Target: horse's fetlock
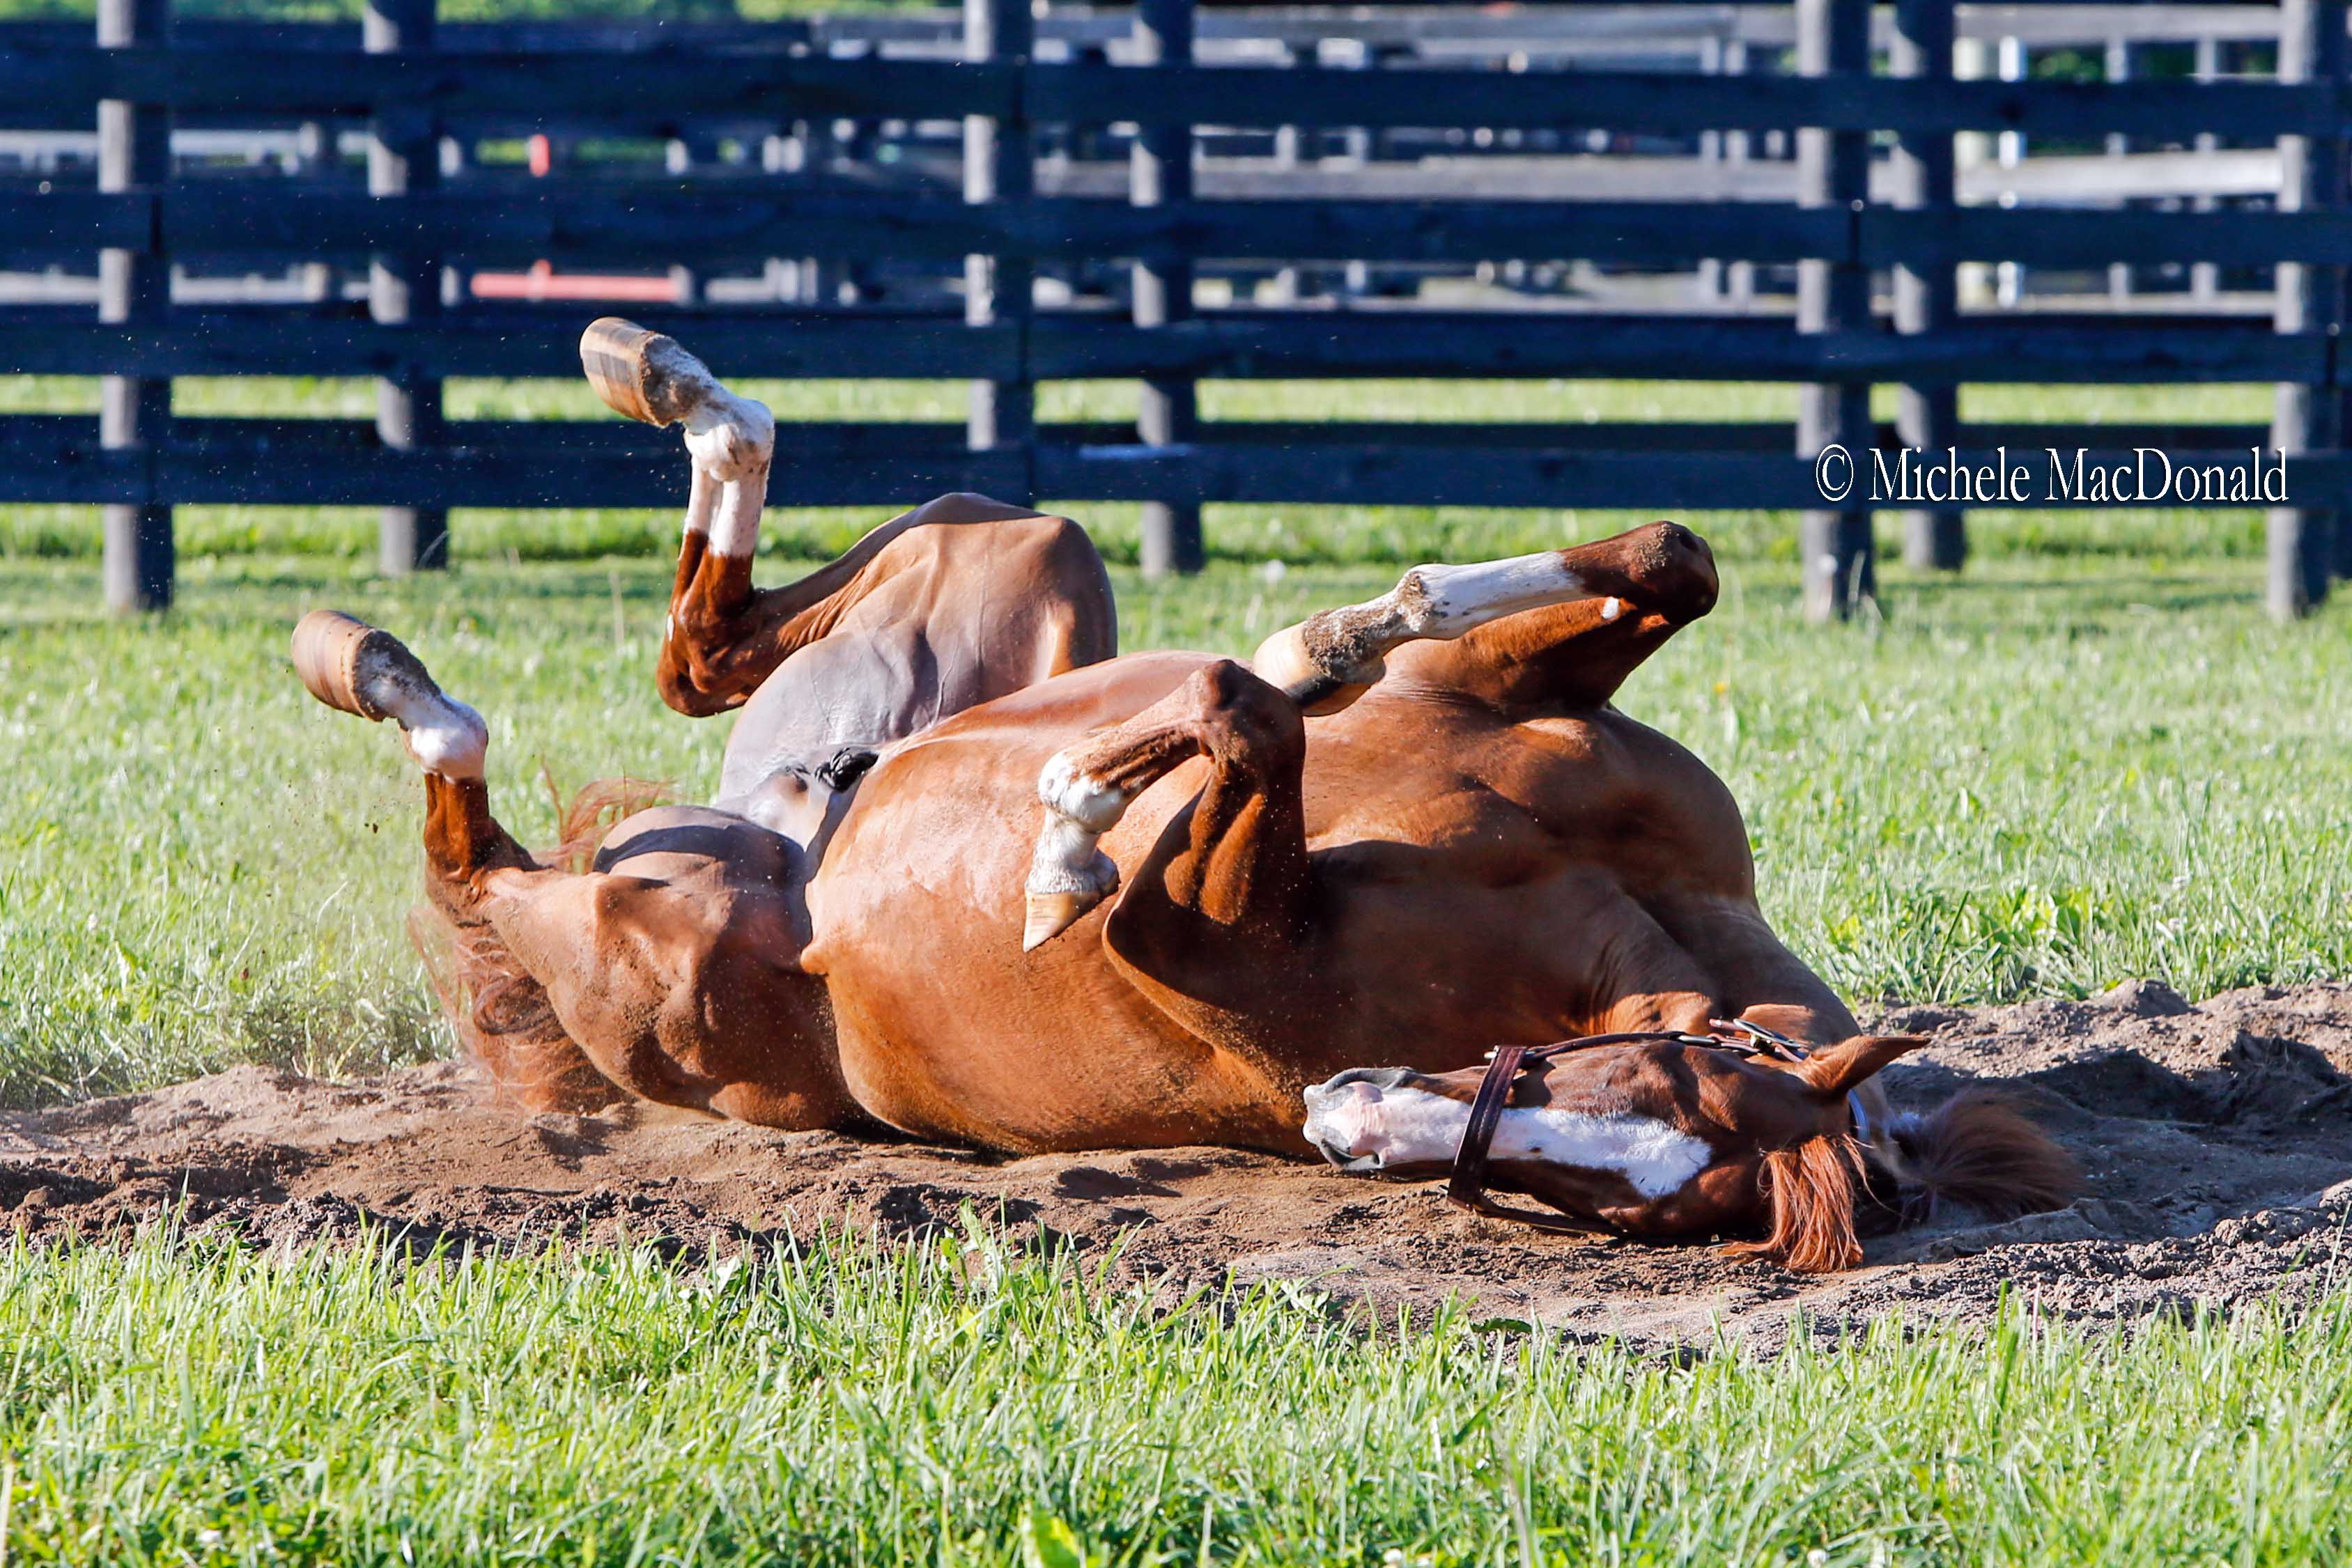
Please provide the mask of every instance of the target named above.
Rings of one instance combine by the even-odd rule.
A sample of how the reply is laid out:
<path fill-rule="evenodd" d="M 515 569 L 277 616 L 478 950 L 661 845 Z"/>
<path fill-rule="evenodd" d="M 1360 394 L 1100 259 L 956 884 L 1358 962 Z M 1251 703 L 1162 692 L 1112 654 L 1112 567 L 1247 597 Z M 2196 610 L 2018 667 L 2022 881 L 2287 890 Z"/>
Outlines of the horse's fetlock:
<path fill-rule="evenodd" d="M 685 423 L 685 442 L 694 466 L 720 482 L 736 482 L 764 476 L 772 463 L 775 431 L 773 416 L 764 404 L 716 389 L 690 413 Z"/>
<path fill-rule="evenodd" d="M 1041 772 L 1038 787 L 1039 799 L 1052 811 L 1092 833 L 1099 833 L 1116 826 L 1131 798 L 1130 792 L 1087 771 L 1067 753 L 1058 752 L 1049 758 Z"/>

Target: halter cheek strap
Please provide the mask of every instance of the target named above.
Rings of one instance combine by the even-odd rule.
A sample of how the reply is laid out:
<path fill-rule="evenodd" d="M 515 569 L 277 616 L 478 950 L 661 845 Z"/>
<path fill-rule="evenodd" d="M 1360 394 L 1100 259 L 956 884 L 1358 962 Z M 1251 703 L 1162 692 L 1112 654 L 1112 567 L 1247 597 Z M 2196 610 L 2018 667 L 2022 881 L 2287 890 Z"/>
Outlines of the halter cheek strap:
<path fill-rule="evenodd" d="M 1712 1028 L 1722 1032 L 1705 1035 L 1669 1030 L 1625 1031 L 1582 1037 L 1538 1047 L 1501 1046 L 1488 1053 L 1489 1064 L 1478 1088 L 1455 1155 L 1446 1191 L 1447 1201 L 1469 1211 L 1553 1232 L 1587 1233 L 1605 1227 L 1558 1215 L 1500 1204 L 1486 1191 L 1486 1181 L 1492 1143 L 1517 1082 L 1528 1065 L 1573 1051 L 1616 1044 L 1668 1043 L 1699 1046 L 1747 1056 L 1764 1055 L 1784 1060 L 1801 1060 L 1806 1053 L 1800 1042 L 1745 1020 L 1710 1020 Z M 1853 1110 L 1860 1128 L 1861 1112 L 1857 1103 Z"/>

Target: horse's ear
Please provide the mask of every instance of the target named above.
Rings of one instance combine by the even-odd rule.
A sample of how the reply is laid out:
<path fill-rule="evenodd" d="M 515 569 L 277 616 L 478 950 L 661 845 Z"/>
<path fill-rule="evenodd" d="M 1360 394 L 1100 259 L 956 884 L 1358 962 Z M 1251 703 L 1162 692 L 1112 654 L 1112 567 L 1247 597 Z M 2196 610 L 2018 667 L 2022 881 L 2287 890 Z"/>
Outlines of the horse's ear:
<path fill-rule="evenodd" d="M 1929 1043 L 1925 1036 L 1857 1036 L 1836 1045 L 1818 1050 L 1798 1066 L 1797 1071 L 1820 1097 L 1832 1101 L 1849 1092 L 1894 1061 Z"/>

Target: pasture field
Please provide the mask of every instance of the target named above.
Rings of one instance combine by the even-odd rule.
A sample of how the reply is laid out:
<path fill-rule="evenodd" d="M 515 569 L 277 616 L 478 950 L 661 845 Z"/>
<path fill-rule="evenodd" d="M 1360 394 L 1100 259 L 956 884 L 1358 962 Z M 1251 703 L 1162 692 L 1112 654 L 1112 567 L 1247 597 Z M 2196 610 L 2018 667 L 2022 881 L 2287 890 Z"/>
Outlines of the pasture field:
<path fill-rule="evenodd" d="M 0 1258 L 0 1561 L 806 1563 L 2307 1563 L 2352 1551 L 2352 1313 L 2324 1244 L 2307 1260 L 2316 1302 L 2103 1333 L 2041 1322 L 2023 1301 L 1976 1328 L 1880 1323 L 1860 1343 L 1660 1360 L 1455 1314 L 1369 1333 L 1326 1312 L 1310 1285 L 1213 1291 L 1176 1312 L 1064 1258 L 1030 1256 L 976 1222 L 966 1238 L 889 1249 L 842 1236 L 719 1263 L 617 1249 L 412 1264 L 373 1246 L 269 1255 L 160 1232 L 128 1246 L 18 1244 Z M 182 607 L 153 624 L 104 619 L 87 510 L 0 508 L 0 1103 L 22 1106 L 150 1086 L 244 1061 L 344 1075 L 439 1055 L 447 1047 L 401 920 L 415 892 L 418 787 L 390 734 L 320 710 L 291 679 L 284 637 L 303 610 L 331 603 L 396 629 L 490 722 L 497 809 L 527 841 L 551 836 L 550 790 L 622 772 L 708 794 L 725 729 L 671 715 L 651 691 L 675 517 L 459 514 L 456 570 L 395 584 L 373 578 L 370 515 L 186 511 Z M 2251 514 L 1986 517 L 1964 578 L 1885 577 L 1885 618 L 1823 631 L 1798 626 L 1790 518 L 1694 516 L 1725 566 L 1724 603 L 1635 674 L 1620 705 L 1689 744 L 1727 779 L 1748 813 L 1767 912 L 1796 948 L 1861 1003 L 2083 996 L 2136 974 L 2189 993 L 2352 974 L 2352 610 L 2278 629 L 2259 612 L 2259 519 Z M 1291 618 L 1380 591 L 1412 559 L 1476 559 L 1615 530 L 1623 516 L 1231 509 L 1211 515 L 1219 558 L 1199 580 L 1156 586 L 1115 564 L 1126 645 L 1247 649 Z M 1618 386 L 1489 394 L 1528 416 L 1782 417 L 1787 390 Z M 1971 417 L 2248 418 L 2253 395 L 1971 392 Z M 947 390 L 762 388 L 796 413 L 958 417 Z M 183 388 L 184 409 L 365 413 L 364 387 Z M 764 571 L 782 578 L 842 545 L 879 514 L 808 513 L 773 518 Z M 1463 417 L 1409 387 L 1328 388 L 1316 413 Z M 585 412 L 569 388 L 457 388 L 455 413 Z M 79 407 L 87 382 L 0 382 L 13 406 Z M 1087 509 L 1116 563 L 1132 559 L 1131 514 Z M 1117 412 L 1112 391 L 1079 388 L 1050 417 Z M 1231 389 L 1225 415 L 1279 413 L 1263 389 Z"/>
<path fill-rule="evenodd" d="M 844 1239 L 712 1268 L 667 1266 L 645 1251 L 408 1266 L 373 1249 L 272 1259 L 204 1242 L 0 1255 L 0 1447 L 8 1456 L 0 1526 L 16 1561 L 124 1563 L 614 1563 L 1433 1564 L 2313 1563 L 2352 1552 L 2352 1310 L 2340 1296 L 2303 1315 L 2260 1308 L 2093 1339 L 2011 1306 L 1981 1330 L 1910 1333 L 1890 1317 L 1858 1342 L 1761 1358 L 1729 1347 L 1678 1364 L 1446 1313 L 1412 1329 L 1351 1330 L 1294 1287 L 1213 1294 L 1170 1313 L 1060 1262 L 1012 1256 L 980 1234 L 889 1253 Z"/>

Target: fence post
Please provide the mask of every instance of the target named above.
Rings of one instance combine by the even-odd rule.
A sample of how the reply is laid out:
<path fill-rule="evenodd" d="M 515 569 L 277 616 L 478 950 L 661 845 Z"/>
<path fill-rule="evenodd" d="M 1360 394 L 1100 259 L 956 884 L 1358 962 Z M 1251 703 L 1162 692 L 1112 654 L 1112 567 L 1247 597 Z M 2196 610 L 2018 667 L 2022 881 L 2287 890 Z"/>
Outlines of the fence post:
<path fill-rule="evenodd" d="M 1130 197 L 1137 207 L 1190 202 L 1193 193 L 1192 128 L 1189 122 L 1143 122 L 1139 128 L 1131 156 Z M 1204 542 L 1198 502 L 1146 500 L 1141 512 L 1140 561 L 1146 576 L 1197 572 L 1204 562 Z M 1131 280 L 1133 322 L 1139 328 L 1159 328 L 1192 317 L 1193 269 L 1188 261 L 1138 261 Z M 1139 64 L 1190 64 L 1193 56 L 1194 14 L 1192 0 L 1139 0 L 1132 36 Z M 1182 444 L 1197 434 L 1197 389 L 1192 380 L 1153 378 L 1142 382 L 1138 439 L 1149 445 Z"/>
<path fill-rule="evenodd" d="M 2103 79 L 2110 85 L 2129 80 L 2131 65 L 2131 39 L 2120 32 L 2110 37 L 2105 45 Z M 2111 262 L 2108 271 L 2108 293 L 2111 303 L 2120 306 L 2128 302 L 2133 289 L 2133 267 L 2128 261 Z M 2105 149 L 2110 158 L 2122 159 L 2130 154 L 2131 138 L 2124 133 L 2111 133 L 2106 137 Z"/>
<path fill-rule="evenodd" d="M 1730 260 L 1724 275 L 1729 300 L 1737 309 L 1744 313 L 1753 308 L 1755 265 L 1751 259 Z M 1742 130 L 1723 132 L 1723 150 L 1729 183 L 1736 184 L 1741 180 L 1745 165 L 1749 162 L 1754 141 L 1753 132 Z M 1749 46 L 1747 40 L 1734 36 L 1725 45 L 1722 66 L 1723 74 L 1740 76 L 1749 73 Z"/>
<path fill-rule="evenodd" d="M 371 196 L 393 199 L 432 191 L 439 183 L 439 138 L 430 112 L 423 103 L 380 103 L 369 125 L 368 181 Z M 390 449 L 410 453 L 443 444 L 443 392 L 439 381 L 405 371 L 377 382 L 378 438 Z M 441 278 L 434 259 L 382 253 L 371 258 L 370 316 L 380 324 L 403 325 L 438 315 L 442 303 Z M 389 576 L 446 567 L 448 548 L 447 512 L 444 507 L 385 507 L 380 512 L 379 569 Z M 367 0 L 362 21 L 362 47 L 367 53 L 422 52 L 434 47 L 435 0 Z"/>
<path fill-rule="evenodd" d="M 168 506 L 110 503 L 102 507 L 104 594 L 109 608 L 116 612 L 163 611 L 172 603 L 175 566 L 173 511 Z M 99 187 L 104 192 L 155 191 L 171 174 L 170 115 L 161 108 L 110 99 L 99 103 Z M 171 264 L 167 255 L 107 248 L 100 253 L 101 321 L 159 324 L 170 310 Z M 101 382 L 100 442 L 108 449 L 138 449 L 171 440 L 171 381 L 110 375 Z M 170 43 L 170 0 L 100 0 L 96 21 L 98 47 L 110 48 Z"/>
<path fill-rule="evenodd" d="M 1804 614 L 1812 622 L 1842 618 L 1876 591 L 1870 509 L 1851 500 L 1843 507 L 1803 511 L 1801 525 Z M 1868 74 L 1871 53 L 1871 0 L 1797 0 L 1798 69 L 1805 76 Z M 1854 459 L 1854 495 L 1865 495 L 1873 431 L 1868 382 L 1833 382 L 1801 389 L 1798 434 L 1799 455 L 1811 458 L 1831 444 L 1843 445 Z M 1853 211 L 1867 200 L 1870 137 L 1867 131 L 1803 128 L 1799 134 L 1801 205 Z M 1848 246 L 1839 257 L 1803 261 L 1800 267 L 1799 330 L 1820 334 L 1868 327 L 1871 318 L 1870 273 Z"/>
<path fill-rule="evenodd" d="M 1951 79 L 1954 37 L 1953 0 L 1898 0 L 1890 57 L 1891 74 L 1938 83 Z M 1893 160 L 1897 204 L 1910 208 L 1949 208 L 1955 204 L 1955 160 L 1950 134 L 1912 132 L 1900 138 Z M 1949 329 L 1958 319 L 1956 274 L 1949 261 L 1938 260 L 1923 270 L 1895 267 L 1893 297 L 1897 332 L 1926 333 Z M 1931 452 L 1957 444 L 1958 438 L 1958 389 L 1952 384 L 1900 388 L 1897 421 L 1902 444 Z M 1958 508 L 1908 510 L 1902 513 L 1905 563 L 1912 568 L 1954 570 L 1964 565 L 1967 549 L 1964 513 Z"/>
<path fill-rule="evenodd" d="M 1034 144 L 1022 110 L 1016 106 L 1014 118 L 1001 122 L 985 116 L 967 116 L 964 128 L 965 197 L 971 204 L 1024 202 L 1034 193 Z M 985 327 L 1005 319 L 1017 324 L 1020 366 L 1024 372 L 1028 359 L 1026 329 L 1034 303 L 1034 262 L 1028 258 L 974 255 L 966 257 L 966 319 L 969 326 Z M 1008 382 L 976 380 L 970 384 L 967 444 L 973 452 L 1033 447 L 1034 432 L 1034 385 L 1024 375 Z M 964 0 L 965 58 L 976 62 L 997 61 L 1025 67 L 1033 50 L 1034 25 L 1030 0 Z M 1030 481 L 1024 480 L 1022 495 L 999 497 L 1024 505 L 1033 503 Z"/>
<path fill-rule="evenodd" d="M 2196 38 L 2192 78 L 2199 83 L 2211 83 L 2221 78 L 2221 41 L 2215 35 L 2206 34 Z M 2196 301 L 2210 303 L 2218 299 L 2221 289 L 2221 269 L 2215 262 L 2196 262 L 2190 267 L 2190 295 Z M 2289 47 L 2287 37 L 2298 26 L 2289 16 L 2294 7 L 2291 0 L 2282 6 L 2282 32 L 2279 73 L 2283 78 L 2288 76 L 2286 56 Z M 2213 132 L 2199 132 L 2192 141 L 2195 151 L 2201 155 L 2218 151 L 2221 138 Z M 2209 194 L 2191 198 L 2190 210 L 2203 212 L 2215 210 L 2219 203 Z"/>
<path fill-rule="evenodd" d="M 2283 506 L 2267 511 L 2267 604 L 2273 616 L 2288 620 L 2308 612 L 2327 594 L 2338 516 L 2334 510 Z M 2279 76 L 2286 81 L 2342 81 L 2347 55 L 2346 0 L 2285 0 L 2281 12 Z M 2346 195 L 2347 148 L 2342 137 L 2282 137 L 2279 142 L 2283 177 L 2278 206 L 2283 210 L 2320 210 L 2340 206 Z M 2282 262 L 2276 268 L 2275 325 L 2280 332 L 2337 333 L 2345 319 L 2345 269 L 2340 267 Z M 2287 455 L 2336 449 L 2344 444 L 2344 395 L 2336 387 L 2281 383 L 2276 386 L 2273 444 Z"/>

